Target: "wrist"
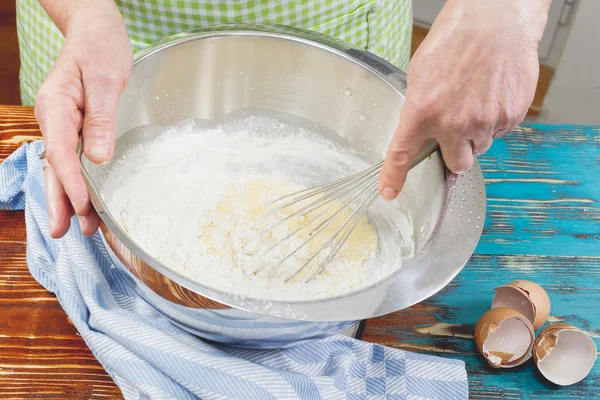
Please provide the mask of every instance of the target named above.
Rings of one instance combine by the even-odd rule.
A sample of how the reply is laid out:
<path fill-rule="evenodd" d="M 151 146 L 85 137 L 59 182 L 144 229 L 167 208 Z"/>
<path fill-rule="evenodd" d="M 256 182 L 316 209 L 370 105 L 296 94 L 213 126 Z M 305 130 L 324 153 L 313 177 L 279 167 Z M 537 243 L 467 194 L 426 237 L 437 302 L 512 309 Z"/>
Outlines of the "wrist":
<path fill-rule="evenodd" d="M 483 29 L 498 29 L 498 26 L 503 26 L 507 28 L 516 27 L 528 37 L 533 40 L 539 43 L 542 37 L 544 29 L 546 25 L 550 6 L 552 0 L 491 0 L 483 1 L 463 0 L 448 0 L 445 6 L 452 10 L 449 14 L 450 18 L 454 20 L 454 24 L 460 25 L 467 24 L 470 26 L 478 26 Z"/>
<path fill-rule="evenodd" d="M 67 14 L 64 33 L 66 38 L 72 32 L 77 32 L 78 35 L 81 32 L 86 35 L 92 35 L 97 33 L 102 34 L 106 32 L 112 35 L 122 33 L 127 34 L 125 24 L 118 8 L 113 0 L 79 0 L 72 3 L 78 3 L 71 8 Z"/>
<path fill-rule="evenodd" d="M 79 29 L 80 27 L 84 29 L 96 26 L 100 23 L 108 27 L 112 27 L 116 21 L 124 26 L 119 10 L 113 0 L 38 0 L 47 13 L 64 36 L 66 37 L 70 31 Z"/>

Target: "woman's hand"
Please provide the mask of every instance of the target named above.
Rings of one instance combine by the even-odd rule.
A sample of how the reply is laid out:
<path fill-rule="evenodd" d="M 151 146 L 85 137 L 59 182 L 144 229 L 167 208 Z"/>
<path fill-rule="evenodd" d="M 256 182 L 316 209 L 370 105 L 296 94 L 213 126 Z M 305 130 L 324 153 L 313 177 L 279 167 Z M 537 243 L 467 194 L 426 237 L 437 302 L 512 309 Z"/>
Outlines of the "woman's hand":
<path fill-rule="evenodd" d="M 64 2 L 57 0 L 40 1 L 66 38 L 65 44 L 49 75 L 39 91 L 36 99 L 35 114 L 44 137 L 45 147 L 45 158 L 44 165 L 51 237 L 62 237 L 69 228 L 71 216 L 77 214 L 82 232 L 86 235 L 92 234 L 98 229 L 99 219 L 92 206 L 81 173 L 76 151 L 79 131 L 82 133 L 84 153 L 94 163 L 108 162 L 113 155 L 115 136 L 115 117 L 118 101 L 125 87 L 131 71 L 133 56 L 125 25 L 117 8 L 112 0 L 77 1 Z"/>
<path fill-rule="evenodd" d="M 425 39 L 411 61 L 408 73 L 408 90 L 405 103 L 401 111 L 400 122 L 388 150 L 379 181 L 379 191 L 386 200 L 393 200 L 403 187 L 410 163 L 429 139 L 434 138 L 440 145 L 446 166 L 454 173 L 469 171 L 474 161 L 474 154 L 482 154 L 491 146 L 492 140 L 512 130 L 523 120 L 534 97 L 539 71 L 537 48 L 545 27 L 550 0 L 448 0 Z"/>

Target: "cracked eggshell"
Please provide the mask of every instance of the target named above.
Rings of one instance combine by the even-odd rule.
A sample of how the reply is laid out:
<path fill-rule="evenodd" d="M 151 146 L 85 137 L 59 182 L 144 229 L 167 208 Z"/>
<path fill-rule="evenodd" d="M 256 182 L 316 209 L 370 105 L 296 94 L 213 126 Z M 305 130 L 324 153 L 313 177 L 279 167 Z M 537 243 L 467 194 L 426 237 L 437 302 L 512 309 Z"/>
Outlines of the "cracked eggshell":
<path fill-rule="evenodd" d="M 492 308 L 501 307 L 507 307 L 518 311 L 530 320 L 535 330 L 544 325 L 550 313 L 550 300 L 547 294 L 543 288 L 534 282 L 523 280 L 518 280 L 496 288 L 496 294 L 492 302 Z"/>
<path fill-rule="evenodd" d="M 534 344 L 534 361 L 541 374 L 550 381 L 558 385 L 565 386 L 574 384 L 584 379 L 590 372 L 595 362 L 597 355 L 597 349 L 595 343 L 585 332 L 574 326 L 566 324 L 555 324 L 549 326 L 540 332 Z"/>
<path fill-rule="evenodd" d="M 517 366 L 531 358 L 535 336 L 533 327 L 529 319 L 519 312 L 513 309 L 504 307 L 499 307 L 491 309 L 481 316 L 476 325 L 474 335 L 477 348 L 491 366 L 495 368 L 509 368 Z"/>

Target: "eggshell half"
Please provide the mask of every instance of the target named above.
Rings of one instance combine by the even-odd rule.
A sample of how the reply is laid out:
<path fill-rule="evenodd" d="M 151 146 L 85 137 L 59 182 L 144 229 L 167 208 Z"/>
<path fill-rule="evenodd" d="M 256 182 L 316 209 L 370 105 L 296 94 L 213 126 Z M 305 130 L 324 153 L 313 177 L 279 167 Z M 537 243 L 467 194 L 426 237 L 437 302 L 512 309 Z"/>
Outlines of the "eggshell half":
<path fill-rule="evenodd" d="M 565 386 L 574 384 L 584 379 L 590 372 L 597 358 L 597 349 L 593 340 L 584 332 L 574 326 L 566 324 L 555 324 L 549 326 L 540 332 L 534 344 L 534 360 L 538 369 L 546 379 L 558 385 Z"/>
<path fill-rule="evenodd" d="M 475 340 L 477 348 L 491 366 L 495 368 L 509 368 L 517 366 L 531 358 L 534 340 L 534 330 L 532 324 L 524 315 L 513 309 L 502 307 L 496 307 L 484 313 L 477 323 L 475 329 Z"/>
<path fill-rule="evenodd" d="M 496 288 L 496 294 L 492 302 L 492 308 L 501 307 L 506 307 L 514 309 L 518 311 L 530 320 L 535 330 L 544 325 L 550 313 L 550 300 L 544 289 L 540 286 L 533 282 L 524 280 L 518 280 Z"/>

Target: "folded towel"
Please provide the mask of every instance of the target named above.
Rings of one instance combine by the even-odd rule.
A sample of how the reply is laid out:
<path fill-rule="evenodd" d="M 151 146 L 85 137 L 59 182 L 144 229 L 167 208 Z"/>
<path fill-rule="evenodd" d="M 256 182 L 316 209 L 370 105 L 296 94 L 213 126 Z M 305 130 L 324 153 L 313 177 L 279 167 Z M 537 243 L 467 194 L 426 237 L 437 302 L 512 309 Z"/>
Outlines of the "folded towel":
<path fill-rule="evenodd" d="M 75 220 L 65 238 L 57 240 L 51 239 L 49 233 L 42 164 L 39 157 L 43 149 L 43 142 L 32 142 L 21 147 L 0 165 L 0 209 L 24 209 L 27 228 L 27 261 L 31 274 L 38 282 L 55 295 L 93 353 L 119 387 L 126 399 L 413 399 L 468 399 L 468 386 L 465 367 L 462 361 L 423 355 L 372 344 L 339 335 L 327 336 L 312 341 L 288 342 L 280 348 L 246 348 L 204 340 L 210 320 L 202 321 L 202 329 L 188 329 L 140 297 L 113 264 L 99 234 L 84 238 Z M 277 330 L 277 321 L 289 327 L 292 321 L 271 318 L 272 329 Z"/>

